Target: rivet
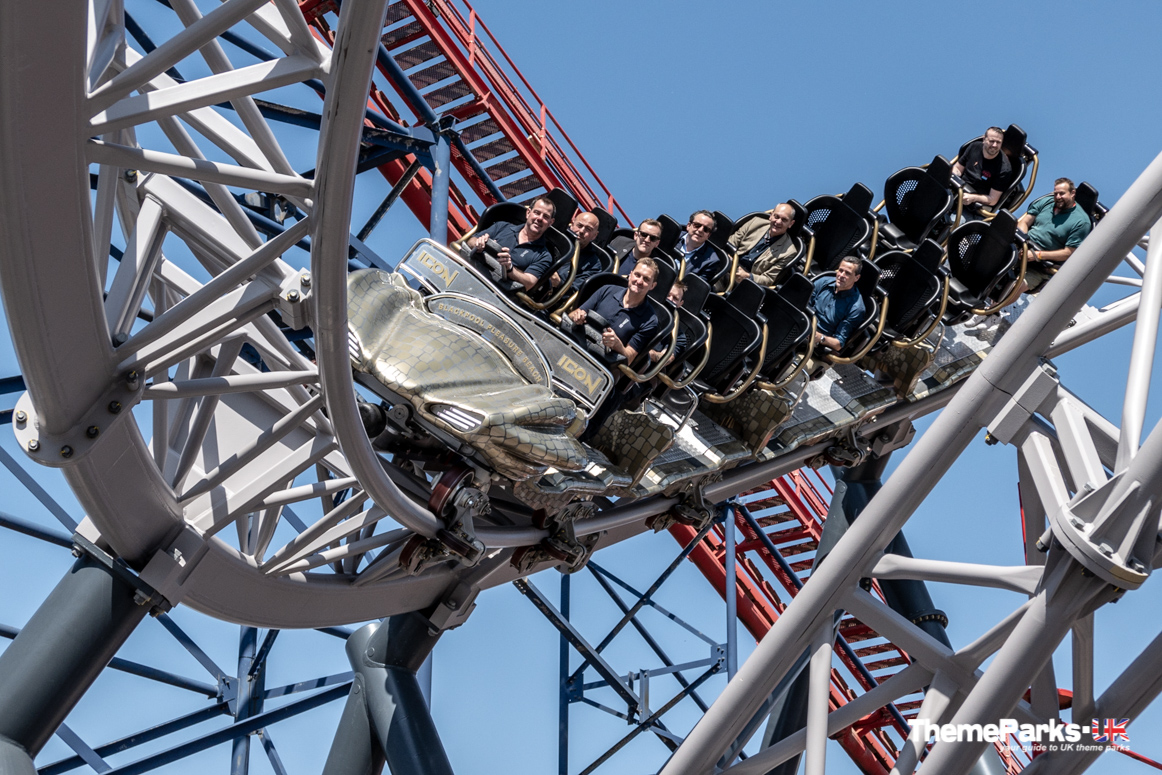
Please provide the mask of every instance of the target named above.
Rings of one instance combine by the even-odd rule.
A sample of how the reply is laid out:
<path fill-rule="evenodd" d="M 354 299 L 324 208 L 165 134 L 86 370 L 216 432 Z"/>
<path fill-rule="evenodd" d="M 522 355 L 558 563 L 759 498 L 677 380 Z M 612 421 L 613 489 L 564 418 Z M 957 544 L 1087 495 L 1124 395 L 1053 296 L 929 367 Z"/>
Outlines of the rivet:
<path fill-rule="evenodd" d="M 67 459 L 72 457 L 73 453 L 73 449 L 70 445 L 66 445 L 61 447 L 60 452 L 61 457 Z"/>
<path fill-rule="evenodd" d="M 113 414 L 118 414 L 122 409 L 122 404 L 117 401 L 112 401 L 108 406 L 109 412 Z"/>
<path fill-rule="evenodd" d="M 15 419 L 17 423 L 23 423 L 27 421 L 27 416 L 25 412 L 21 410 L 15 411 Z"/>
<path fill-rule="evenodd" d="M 32 439 L 28 442 L 27 447 L 29 451 L 34 452 L 38 450 L 40 446 L 39 441 L 35 439 Z"/>
<path fill-rule="evenodd" d="M 100 430 L 98 426 L 94 425 L 87 428 L 86 434 L 90 439 L 98 437 Z"/>

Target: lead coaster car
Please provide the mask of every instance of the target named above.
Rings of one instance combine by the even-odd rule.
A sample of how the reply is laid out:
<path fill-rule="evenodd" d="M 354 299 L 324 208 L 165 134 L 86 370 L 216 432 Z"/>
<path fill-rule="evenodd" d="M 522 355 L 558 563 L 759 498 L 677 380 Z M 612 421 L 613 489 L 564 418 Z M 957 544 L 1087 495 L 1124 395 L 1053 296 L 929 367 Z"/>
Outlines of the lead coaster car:
<path fill-rule="evenodd" d="M 351 273 L 348 278 L 350 353 L 355 372 L 373 377 L 375 382 L 360 380 L 395 406 L 404 401 L 426 427 L 454 440 L 453 446 L 509 479 L 519 481 L 542 475 L 549 467 L 574 472 L 585 467 L 589 455 L 574 435 L 580 431 L 576 404 L 558 396 L 545 384 L 529 383 L 529 368 L 518 369 L 509 355 L 482 337 L 426 311 L 421 294 L 408 287 L 402 275 L 371 269 Z"/>

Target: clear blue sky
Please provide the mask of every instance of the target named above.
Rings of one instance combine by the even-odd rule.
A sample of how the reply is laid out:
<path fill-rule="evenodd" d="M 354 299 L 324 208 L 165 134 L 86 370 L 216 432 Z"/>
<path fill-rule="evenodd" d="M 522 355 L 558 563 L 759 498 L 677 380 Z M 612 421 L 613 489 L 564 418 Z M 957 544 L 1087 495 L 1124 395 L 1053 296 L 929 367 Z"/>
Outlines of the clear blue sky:
<path fill-rule="evenodd" d="M 592 2 L 581 4 L 481 0 L 478 11 L 634 219 L 707 207 L 736 216 L 785 200 L 845 191 L 858 179 L 880 194 L 883 180 L 897 169 L 952 153 L 990 124 L 1023 126 L 1043 156 L 1036 196 L 1061 175 L 1092 182 L 1110 206 L 1160 149 L 1156 40 L 1162 9 L 1154 3 L 790 3 Z M 557 637 L 540 615 L 511 587 L 486 593 L 469 623 L 446 637 L 437 650 L 435 716 L 458 773 L 555 773 Z M 977 442 L 909 524 L 906 533 L 919 556 L 1008 564 L 1022 563 L 1014 452 Z M 105 674 L 68 722 L 93 744 L 199 706 L 179 693 L 153 688 L 140 679 Z M 0 567 L 0 622 L 21 627 L 71 559 L 66 552 L 2 533 L 5 560 Z M 1098 613 L 1099 692 L 1155 634 L 1157 581 Z M 1064 382 L 1116 421 L 1130 342 L 1124 334 L 1059 360 Z M 272 658 L 270 686 L 347 669 L 338 642 L 316 633 L 282 635 Z M 319 772 L 341 707 L 336 704 L 270 729 L 291 773 Z M 1019 603 L 1012 594 L 936 586 L 932 594 L 953 620 L 948 631 L 955 647 L 964 645 Z M 685 569 L 661 599 L 713 637 L 723 638 L 722 602 L 695 573 Z M 644 586 L 678 549 L 665 534 L 647 536 L 599 555 L 599 562 Z M 596 711 L 574 706 L 573 773 L 628 730 Z M 122 654 L 203 679 L 192 660 L 174 648 L 154 622 L 146 622 Z M 224 668 L 233 663 L 237 629 L 179 609 L 173 616 L 193 630 Z M 584 631 L 595 639 L 616 616 L 589 578 L 579 576 L 574 607 Z M 423 232 L 403 208 L 396 208 L 370 242 L 387 257 L 395 256 Z M 661 763 L 662 746 L 645 735 L 610 764 L 609 773 L 644 773 Z M 648 620 L 678 660 L 705 657 L 703 647 L 655 617 Z M 47 520 L 42 510 L 0 471 L 6 512 Z M 1130 727 L 1133 748 L 1162 759 L 1162 748 L 1144 734 L 1160 721 L 1154 710 Z M 220 746 L 174 772 L 226 771 L 228 752 Z M 639 646 L 627 646 L 615 656 L 619 670 L 654 666 Z M 1109 753 L 1090 771 L 1105 774 L 1147 769 Z M 35 473 L 79 516 L 55 471 Z M 362 191 L 356 222 L 373 209 L 383 191 Z M 559 576 L 543 572 L 533 581 L 555 597 Z M 19 369 L 5 340 L 0 361 L 5 376 Z M 1058 685 L 1069 686 L 1067 651 L 1058 657 Z M 55 740 L 41 761 L 52 761 L 65 751 Z M 264 757 L 256 753 L 252 772 L 268 772 Z M 707 685 L 711 696 L 723 687 L 718 679 Z M 6 430 L 0 445 L 16 452 Z M 1159 418 L 1152 404 L 1148 428 Z M 856 772 L 845 763 L 833 772 Z"/>

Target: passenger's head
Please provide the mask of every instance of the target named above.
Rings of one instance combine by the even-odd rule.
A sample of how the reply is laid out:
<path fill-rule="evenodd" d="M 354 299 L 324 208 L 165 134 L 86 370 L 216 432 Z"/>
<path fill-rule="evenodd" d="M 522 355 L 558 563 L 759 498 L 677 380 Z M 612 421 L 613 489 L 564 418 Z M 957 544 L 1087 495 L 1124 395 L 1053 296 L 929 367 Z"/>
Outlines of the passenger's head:
<path fill-rule="evenodd" d="M 1068 178 L 1063 177 L 1056 179 L 1053 194 L 1056 209 L 1065 209 L 1072 208 L 1076 203 L 1076 190 L 1072 180 Z"/>
<path fill-rule="evenodd" d="M 530 205 L 526 214 L 526 228 L 532 239 L 536 239 L 543 235 L 552 224 L 555 216 L 556 207 L 552 200 L 546 197 L 538 197 Z"/>
<path fill-rule="evenodd" d="M 684 302 L 684 295 L 686 291 L 686 284 L 680 280 L 675 280 L 667 295 L 667 300 L 671 302 L 676 307 L 682 307 Z"/>
<path fill-rule="evenodd" d="M 770 234 L 775 237 L 783 235 L 794 223 L 794 217 L 795 213 L 792 207 L 788 204 L 783 203 L 776 206 L 771 212 L 769 217 L 770 229 Z"/>
<path fill-rule="evenodd" d="M 659 221 L 652 219 L 646 219 L 639 224 L 634 233 L 634 252 L 639 257 L 649 256 L 659 245 L 662 232 L 662 227 Z"/>
<path fill-rule="evenodd" d="M 1004 132 L 998 127 L 993 126 L 987 129 L 984 136 L 982 149 L 984 157 L 990 159 L 995 158 L 1001 149 L 1004 136 Z"/>
<path fill-rule="evenodd" d="M 712 213 L 706 210 L 700 210 L 691 214 L 686 228 L 687 236 L 687 246 L 697 248 L 704 244 L 716 228 L 716 221 Z"/>
<path fill-rule="evenodd" d="M 569 228 L 570 230 L 577 238 L 581 248 L 587 247 L 593 240 L 597 236 L 599 228 L 599 220 L 594 214 L 582 211 L 578 211 L 574 216 Z"/>
<path fill-rule="evenodd" d="M 632 269 L 628 278 L 628 288 L 632 293 L 644 295 L 655 287 L 658 274 L 658 264 L 652 259 L 647 257 L 639 260 Z"/>
<path fill-rule="evenodd" d="M 851 289 L 860 276 L 861 270 L 861 260 L 856 256 L 849 256 L 842 259 L 836 270 L 835 281 L 836 291 L 845 291 Z"/>

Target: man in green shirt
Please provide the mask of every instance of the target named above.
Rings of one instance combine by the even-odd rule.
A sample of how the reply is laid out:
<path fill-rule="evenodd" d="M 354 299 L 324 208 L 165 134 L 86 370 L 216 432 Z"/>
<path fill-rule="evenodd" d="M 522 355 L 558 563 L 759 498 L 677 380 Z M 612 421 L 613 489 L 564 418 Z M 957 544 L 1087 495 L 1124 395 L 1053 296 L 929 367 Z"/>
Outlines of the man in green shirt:
<path fill-rule="evenodd" d="M 1058 178 L 1055 182 L 1053 194 L 1044 196 L 1031 203 L 1026 213 L 1018 220 L 1018 228 L 1027 233 L 1030 246 L 1030 263 L 1026 272 L 1025 282 L 1021 292 L 1038 290 L 1051 275 L 1050 268 L 1065 261 L 1088 234 L 1092 227 L 1089 217 L 1076 203 L 1076 188 L 1069 178 Z"/>

